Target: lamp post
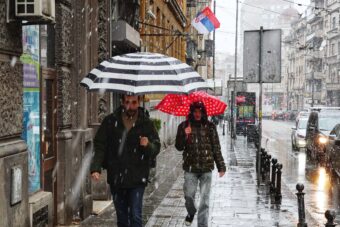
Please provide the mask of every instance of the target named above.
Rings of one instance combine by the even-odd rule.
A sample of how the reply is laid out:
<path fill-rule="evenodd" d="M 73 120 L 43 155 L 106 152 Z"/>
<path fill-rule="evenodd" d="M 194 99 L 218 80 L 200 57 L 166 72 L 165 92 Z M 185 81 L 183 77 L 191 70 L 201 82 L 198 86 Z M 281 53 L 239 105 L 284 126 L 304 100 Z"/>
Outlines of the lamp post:
<path fill-rule="evenodd" d="M 233 107 L 232 112 L 233 110 L 233 129 L 231 134 L 232 138 L 236 139 L 236 87 L 237 69 L 237 55 L 238 37 L 238 14 L 239 0 L 236 0 L 236 24 L 235 41 L 235 58 L 234 75 L 234 85 L 233 94 L 234 92 L 233 101 Z"/>

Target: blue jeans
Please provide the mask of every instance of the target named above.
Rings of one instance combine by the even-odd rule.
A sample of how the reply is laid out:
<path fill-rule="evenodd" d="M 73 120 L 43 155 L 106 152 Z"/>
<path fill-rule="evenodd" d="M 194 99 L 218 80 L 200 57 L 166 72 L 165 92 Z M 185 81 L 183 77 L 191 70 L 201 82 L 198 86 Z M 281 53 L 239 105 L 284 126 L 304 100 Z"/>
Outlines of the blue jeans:
<path fill-rule="evenodd" d="M 198 209 L 198 217 L 197 215 L 198 223 L 198 227 L 208 227 L 209 212 L 210 192 L 212 176 L 212 172 L 200 173 L 185 172 L 184 177 L 184 188 L 185 204 L 187 211 L 190 216 L 194 216 L 197 211 L 195 204 L 195 196 L 197 188 L 199 182 L 200 194 L 200 201 Z"/>
<path fill-rule="evenodd" d="M 113 198 L 113 202 L 115 207 L 117 218 L 117 227 L 142 227 L 142 214 L 143 198 L 145 187 L 141 186 L 136 188 L 126 189 L 119 189 L 112 192 Z"/>

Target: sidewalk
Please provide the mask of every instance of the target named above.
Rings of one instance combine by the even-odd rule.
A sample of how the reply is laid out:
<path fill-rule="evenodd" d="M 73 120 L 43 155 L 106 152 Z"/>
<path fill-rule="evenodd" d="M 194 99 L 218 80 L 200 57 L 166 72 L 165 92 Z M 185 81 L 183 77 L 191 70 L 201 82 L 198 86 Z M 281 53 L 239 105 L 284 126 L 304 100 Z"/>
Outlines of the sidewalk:
<path fill-rule="evenodd" d="M 256 184 L 255 163 L 255 158 L 256 152 L 254 147 L 248 147 L 246 141 L 243 137 L 239 137 L 236 141 L 233 147 L 231 147 L 229 136 L 222 136 L 220 128 L 219 130 L 220 140 L 224 158 L 228 167 L 226 175 L 222 178 L 218 178 L 218 174 L 216 169 L 213 174 L 212 187 L 210 200 L 210 218 L 209 223 L 211 227 L 220 226 L 245 227 L 292 226 L 297 226 L 298 215 L 296 197 L 287 189 L 283 188 L 283 196 L 282 205 L 278 207 L 271 204 L 269 196 L 265 192 L 265 188 L 258 188 Z M 184 204 L 184 197 L 182 188 L 184 180 L 182 172 L 166 196 L 147 223 L 146 226 L 151 227 L 172 226 L 170 227 L 180 226 L 184 226 L 184 220 L 187 213 Z M 192 225 L 197 227 L 197 220 L 196 216 Z M 310 220 L 308 223 L 313 224 Z M 199 199 L 197 194 L 197 201 Z"/>
<path fill-rule="evenodd" d="M 213 174 L 210 202 L 210 208 L 209 227 L 215 227 L 219 226 L 228 227 L 270 227 L 272 226 L 295 227 L 298 221 L 298 214 L 296 196 L 284 183 L 283 178 L 282 195 L 282 205 L 278 206 L 272 205 L 269 197 L 264 187 L 257 187 L 255 168 L 255 161 L 256 151 L 252 144 L 248 145 L 244 137 L 238 137 L 233 146 L 230 145 L 230 135 L 223 136 L 221 129 L 218 127 L 222 151 L 228 169 L 226 174 L 223 178 L 219 178 L 216 169 Z M 161 227 L 166 226 L 171 227 L 184 226 L 184 220 L 187 213 L 184 205 L 183 182 L 184 184 L 183 173 L 181 166 L 181 153 L 176 151 L 174 147 L 168 147 L 168 149 L 160 154 L 158 160 L 156 179 L 153 183 L 148 186 L 144 199 L 143 221 L 149 227 Z M 116 219 L 113 206 L 112 205 L 100 215 L 91 217 L 84 221 L 80 226 L 116 226 Z M 313 227 L 320 226 L 307 212 L 306 217 L 308 224 Z M 197 227 L 196 216 L 192 226 Z M 196 202 L 199 200 L 198 193 Z"/>
<path fill-rule="evenodd" d="M 146 223 L 152 215 L 154 211 L 159 205 L 162 201 L 182 171 L 181 162 L 182 158 L 181 153 L 175 150 L 172 146 L 169 146 L 159 154 L 157 158 L 157 163 L 156 170 L 153 170 L 150 175 L 154 179 L 150 179 L 152 183 L 149 184 L 145 191 L 143 205 L 143 223 Z M 103 212 L 96 216 L 91 216 L 84 220 L 80 225 L 85 227 L 111 227 L 117 225 L 115 211 L 113 204 L 106 208 Z"/>

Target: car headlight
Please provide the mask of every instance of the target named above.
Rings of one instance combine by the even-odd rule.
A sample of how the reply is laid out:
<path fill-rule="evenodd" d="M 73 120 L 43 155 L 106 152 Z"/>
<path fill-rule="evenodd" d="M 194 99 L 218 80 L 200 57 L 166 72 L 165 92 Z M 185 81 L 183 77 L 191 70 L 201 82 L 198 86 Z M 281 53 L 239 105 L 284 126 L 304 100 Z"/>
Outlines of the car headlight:
<path fill-rule="evenodd" d="M 319 136 L 319 143 L 322 144 L 326 144 L 328 142 L 328 138 L 326 137 L 321 136 L 320 138 Z"/>

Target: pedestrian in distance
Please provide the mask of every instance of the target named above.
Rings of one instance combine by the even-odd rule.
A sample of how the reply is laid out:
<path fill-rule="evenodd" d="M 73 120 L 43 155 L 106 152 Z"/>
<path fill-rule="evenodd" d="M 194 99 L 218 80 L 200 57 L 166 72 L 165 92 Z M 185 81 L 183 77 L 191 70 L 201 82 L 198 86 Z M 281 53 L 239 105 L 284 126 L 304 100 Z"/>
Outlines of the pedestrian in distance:
<path fill-rule="evenodd" d="M 134 96 L 124 95 L 122 99 L 122 105 L 113 113 L 104 118 L 94 138 L 94 150 L 95 154 L 91 166 L 92 179 L 98 182 L 102 168 L 107 169 L 107 181 L 110 186 L 117 217 L 117 227 L 142 227 L 142 208 L 144 192 L 148 182 L 149 173 L 151 160 L 155 159 L 160 151 L 160 140 L 157 132 L 146 110 L 140 106 L 141 96 Z"/>
<path fill-rule="evenodd" d="M 191 104 L 188 119 L 179 125 L 176 137 L 176 142 L 175 146 L 178 151 L 183 151 L 184 187 L 185 205 L 188 213 L 185 219 L 185 223 L 188 227 L 192 222 L 197 211 L 195 204 L 195 196 L 198 184 L 200 188 L 200 200 L 198 208 L 198 227 L 208 227 L 209 211 L 209 201 L 213 167 L 215 162 L 219 173 L 219 177 L 223 177 L 225 173 L 226 168 L 222 154 L 218 134 L 215 125 L 208 120 L 206 109 L 202 102 L 196 102 Z"/>

